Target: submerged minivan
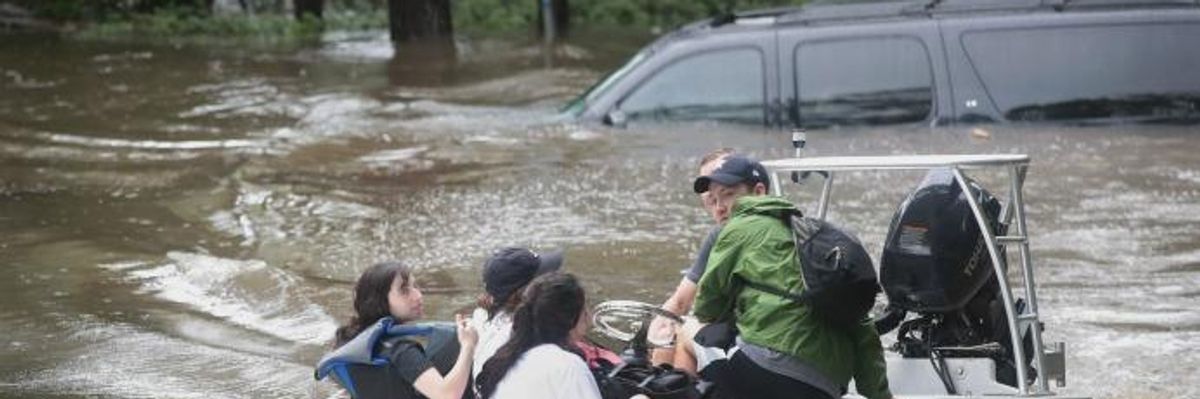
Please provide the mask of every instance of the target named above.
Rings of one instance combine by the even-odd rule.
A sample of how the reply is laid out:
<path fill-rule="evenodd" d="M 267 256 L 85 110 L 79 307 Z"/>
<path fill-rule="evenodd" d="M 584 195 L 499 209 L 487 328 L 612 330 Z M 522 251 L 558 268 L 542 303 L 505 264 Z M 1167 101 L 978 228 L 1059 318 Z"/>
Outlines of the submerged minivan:
<path fill-rule="evenodd" d="M 781 127 L 817 128 L 863 125 L 926 124 L 932 126 L 959 124 L 1037 122 L 1080 124 L 1143 123 L 1195 123 L 1200 121 L 1200 1 L 1044 0 L 926 0 L 806 6 L 739 13 L 693 23 L 657 39 L 564 108 L 574 119 L 622 126 L 647 121 L 711 120 Z"/>

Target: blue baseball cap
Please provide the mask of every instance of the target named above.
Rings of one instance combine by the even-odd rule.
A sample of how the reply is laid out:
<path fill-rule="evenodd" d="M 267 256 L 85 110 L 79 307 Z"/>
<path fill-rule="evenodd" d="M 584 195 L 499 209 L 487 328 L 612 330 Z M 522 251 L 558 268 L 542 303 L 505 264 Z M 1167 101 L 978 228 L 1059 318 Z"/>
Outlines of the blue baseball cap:
<path fill-rule="evenodd" d="M 762 182 L 769 190 L 769 175 L 766 169 L 756 160 L 740 155 L 731 155 L 724 158 L 723 163 L 710 174 L 696 178 L 693 185 L 694 192 L 698 194 L 708 192 L 710 183 L 714 182 L 729 186 L 744 183 L 752 185 Z"/>

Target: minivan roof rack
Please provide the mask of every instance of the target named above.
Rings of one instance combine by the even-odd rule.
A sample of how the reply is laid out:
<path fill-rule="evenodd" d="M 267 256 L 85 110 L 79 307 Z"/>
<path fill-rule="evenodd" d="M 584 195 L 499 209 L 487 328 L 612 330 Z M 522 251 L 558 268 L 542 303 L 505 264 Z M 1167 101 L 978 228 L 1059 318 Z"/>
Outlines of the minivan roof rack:
<path fill-rule="evenodd" d="M 1136 8 L 1163 6 L 1195 6 L 1200 5 L 1200 0 L 928 0 L 925 6 L 926 10 L 942 12 L 967 11 L 988 11 L 1003 10 L 1040 9 L 1047 8 L 1061 11 L 1069 7 L 1094 7 L 1117 8 L 1125 7 Z"/>
<path fill-rule="evenodd" d="M 877 0 L 873 1 L 847 0 L 816 0 L 788 14 L 777 16 L 777 23 L 804 23 L 833 21 L 906 17 L 926 17 L 933 14 L 952 13 L 1021 11 L 1063 11 L 1067 9 L 1088 8 L 1145 8 L 1195 6 L 1200 6 L 1200 0 Z"/>
<path fill-rule="evenodd" d="M 724 13 L 713 17 L 709 23 L 709 27 L 719 27 L 725 25 L 736 23 L 740 21 L 768 19 L 774 22 L 774 19 L 780 16 L 799 12 L 803 8 L 796 6 L 787 6 L 785 7 L 780 7 L 750 10 L 746 11 Z"/>
<path fill-rule="evenodd" d="M 1055 2 L 1058 0 L 932 0 L 927 3 L 926 10 L 930 12 L 951 12 L 984 11 L 1027 10 L 1034 10 L 1052 7 L 1048 2 Z"/>
<path fill-rule="evenodd" d="M 1054 9 L 1061 10 L 1068 8 L 1083 7 L 1105 7 L 1110 8 L 1133 7 L 1178 6 L 1200 6 L 1200 0 L 1143 0 L 1139 1 L 1133 0 L 1045 0 L 1053 4 Z"/>
<path fill-rule="evenodd" d="M 778 18 L 779 23 L 804 23 L 822 21 L 851 20 L 862 19 L 897 17 L 924 13 L 928 0 L 917 1 L 911 0 L 905 1 L 889 1 L 867 2 L 854 1 L 850 2 L 834 2 L 828 1 L 811 3 L 803 7 L 797 12 Z"/>

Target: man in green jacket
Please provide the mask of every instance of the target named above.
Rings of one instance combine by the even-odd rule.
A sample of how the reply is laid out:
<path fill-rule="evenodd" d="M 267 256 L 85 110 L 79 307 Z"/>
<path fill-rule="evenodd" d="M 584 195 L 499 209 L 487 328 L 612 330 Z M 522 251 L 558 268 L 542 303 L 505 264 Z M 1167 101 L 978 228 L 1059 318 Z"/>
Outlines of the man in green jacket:
<path fill-rule="evenodd" d="M 693 314 L 703 323 L 733 322 L 737 328 L 736 348 L 729 357 L 726 380 L 735 396 L 750 398 L 838 398 L 844 394 L 850 380 L 855 379 L 857 393 L 869 399 L 891 399 L 879 336 L 868 317 L 851 329 L 832 327 L 817 319 L 807 307 L 786 298 L 744 286 L 742 281 L 751 281 L 795 293 L 803 291 L 792 234 L 779 215 L 795 208 L 788 200 L 766 194 L 768 174 L 759 162 L 740 156 L 730 156 L 715 172 L 695 179 L 694 190 L 699 193 L 708 192 L 722 206 L 730 206 L 732 215 L 722 230 L 709 256 L 707 269 L 699 281 Z"/>

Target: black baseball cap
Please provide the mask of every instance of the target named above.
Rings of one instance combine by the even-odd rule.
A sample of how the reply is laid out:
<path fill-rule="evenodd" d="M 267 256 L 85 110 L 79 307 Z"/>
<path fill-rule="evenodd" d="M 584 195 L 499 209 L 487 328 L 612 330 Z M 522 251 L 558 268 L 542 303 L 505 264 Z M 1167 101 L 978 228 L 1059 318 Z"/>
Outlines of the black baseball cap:
<path fill-rule="evenodd" d="M 710 183 L 715 182 L 725 185 L 733 185 L 741 183 L 753 184 L 762 183 L 769 189 L 769 176 L 767 170 L 757 160 L 741 155 L 732 155 L 725 157 L 722 164 L 710 174 L 696 178 L 693 185 L 694 192 L 700 194 L 708 191 Z"/>
<path fill-rule="evenodd" d="M 497 301 L 506 301 L 514 292 L 527 284 L 539 275 L 552 272 L 560 269 L 563 263 L 563 251 L 557 250 L 540 254 L 525 248 L 513 247 L 499 249 L 483 264 L 483 280 L 485 291 Z"/>

